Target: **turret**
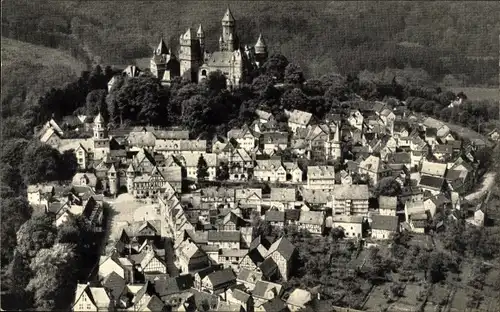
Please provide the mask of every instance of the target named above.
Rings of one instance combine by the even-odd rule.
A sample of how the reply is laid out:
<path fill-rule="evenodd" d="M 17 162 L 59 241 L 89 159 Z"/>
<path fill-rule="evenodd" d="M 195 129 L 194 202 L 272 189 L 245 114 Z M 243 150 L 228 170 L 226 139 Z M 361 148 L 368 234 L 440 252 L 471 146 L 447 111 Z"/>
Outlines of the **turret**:
<path fill-rule="evenodd" d="M 255 58 L 259 66 L 261 66 L 267 59 L 268 54 L 267 50 L 267 46 L 261 34 L 260 33 L 257 41 L 254 47 L 255 53 Z"/>
<path fill-rule="evenodd" d="M 219 49 L 221 52 L 224 48 L 224 43 L 223 38 L 224 37 L 220 36 L 219 41 Z"/>
<path fill-rule="evenodd" d="M 187 78 L 189 81 L 193 81 L 196 79 L 194 73 L 198 73 L 198 68 L 202 60 L 202 56 L 201 52 L 199 39 L 193 33 L 192 29 L 190 27 L 184 34 L 180 36 L 180 51 L 179 55 L 180 67 L 180 73 L 183 78 Z"/>
<path fill-rule="evenodd" d="M 150 70 L 153 75 L 158 78 L 162 78 L 166 70 L 166 66 L 170 59 L 170 53 L 168 48 L 162 37 L 158 46 L 153 52 L 153 56 L 150 62 Z"/>
<path fill-rule="evenodd" d="M 162 37 L 160 41 L 160 42 L 157 48 L 154 53 L 157 55 L 165 55 L 169 54 L 169 50 L 166 44 L 163 39 Z"/>
<path fill-rule="evenodd" d="M 118 190 L 118 181 L 117 172 L 114 165 L 113 163 L 107 173 L 109 182 L 109 190 L 110 194 L 115 195 L 117 194 Z"/>
<path fill-rule="evenodd" d="M 222 28 L 223 30 L 222 34 L 222 38 L 225 43 L 228 43 L 230 35 L 231 36 L 233 37 L 233 45 L 227 45 L 227 49 L 231 51 L 233 51 L 234 47 L 235 35 L 235 20 L 229 8 L 230 7 L 228 7 L 226 12 L 222 19 Z"/>
<path fill-rule="evenodd" d="M 197 37 L 199 41 L 202 54 L 205 50 L 205 36 L 204 31 L 201 24 L 200 24 L 198 29 L 197 32 Z"/>

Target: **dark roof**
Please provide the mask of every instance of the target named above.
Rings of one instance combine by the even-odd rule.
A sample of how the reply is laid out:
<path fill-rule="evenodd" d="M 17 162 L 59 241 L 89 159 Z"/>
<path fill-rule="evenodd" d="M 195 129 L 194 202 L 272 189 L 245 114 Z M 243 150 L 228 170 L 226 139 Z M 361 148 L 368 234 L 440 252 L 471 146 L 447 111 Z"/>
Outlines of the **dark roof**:
<path fill-rule="evenodd" d="M 272 277 L 276 272 L 278 269 L 278 267 L 274 260 L 270 257 L 266 259 L 259 265 L 259 268 L 265 277 L 268 278 Z"/>
<path fill-rule="evenodd" d="M 444 180 L 441 178 L 427 175 L 423 175 L 420 180 L 419 185 L 420 186 L 422 186 L 437 189 L 441 189 L 441 188 L 443 185 Z"/>
<path fill-rule="evenodd" d="M 425 132 L 425 136 L 428 137 L 433 137 L 437 136 L 437 129 L 435 128 L 427 128 Z"/>
<path fill-rule="evenodd" d="M 284 301 L 279 298 L 275 298 L 271 300 L 266 302 L 262 305 L 262 308 L 267 312 L 277 312 L 288 311 L 288 308 Z"/>
<path fill-rule="evenodd" d="M 266 212 L 265 216 L 265 220 L 269 222 L 284 222 L 285 220 L 285 213 L 282 211 L 270 210 Z"/>
<path fill-rule="evenodd" d="M 102 286 L 109 290 L 109 291 L 115 300 L 118 300 L 122 294 L 126 286 L 126 281 L 119 275 L 115 272 L 113 271 L 107 276 L 105 278 L 102 283 Z"/>
<path fill-rule="evenodd" d="M 286 209 L 285 212 L 285 220 L 296 221 L 298 221 L 300 217 L 301 210 L 297 209 Z"/>
<path fill-rule="evenodd" d="M 445 153 L 452 154 L 453 152 L 453 147 L 451 145 L 443 144 L 439 144 L 441 145 L 436 145 L 434 148 L 434 153 Z"/>
<path fill-rule="evenodd" d="M 411 155 L 410 153 L 402 152 L 398 152 L 396 153 L 392 153 L 388 155 L 388 163 L 399 164 L 410 164 L 411 162 Z"/>
<path fill-rule="evenodd" d="M 171 277 L 164 279 L 159 279 L 154 282 L 154 288 L 156 293 L 161 297 L 172 294 L 179 293 L 186 290 L 190 289 L 193 285 L 193 279 L 192 275 L 182 275 L 177 277 Z"/>
<path fill-rule="evenodd" d="M 240 240 L 240 232 L 234 231 L 223 231 L 219 232 L 213 231 L 209 231 L 208 234 L 208 241 L 217 242 L 221 242 L 219 241 L 226 242 L 239 242 Z"/>
<path fill-rule="evenodd" d="M 149 300 L 147 307 L 150 311 L 161 312 L 165 310 L 166 308 L 166 307 L 162 300 L 155 295 L 153 295 Z"/>
<path fill-rule="evenodd" d="M 236 281 L 236 277 L 234 273 L 230 267 L 226 269 L 213 272 L 208 275 L 207 276 L 210 281 L 211 281 L 213 288 L 216 288 L 218 286 L 222 285 Z"/>
<path fill-rule="evenodd" d="M 398 217 L 396 216 L 376 215 L 372 215 L 372 229 L 395 231 L 397 230 L 398 222 Z"/>

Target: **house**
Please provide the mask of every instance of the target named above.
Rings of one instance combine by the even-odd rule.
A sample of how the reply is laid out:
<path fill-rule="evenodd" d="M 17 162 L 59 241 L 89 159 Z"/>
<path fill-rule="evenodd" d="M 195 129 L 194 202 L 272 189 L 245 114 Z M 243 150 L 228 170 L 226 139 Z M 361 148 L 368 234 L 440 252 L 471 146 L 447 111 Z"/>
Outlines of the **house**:
<path fill-rule="evenodd" d="M 451 145 L 443 144 L 438 144 L 437 146 L 436 144 L 432 150 L 433 156 L 439 161 L 446 161 L 452 158 L 453 154 L 453 148 Z"/>
<path fill-rule="evenodd" d="M 95 190 L 98 182 L 98 180 L 95 174 L 93 173 L 77 173 L 73 176 L 72 181 L 72 185 L 86 185 L 90 186 L 93 190 Z"/>
<path fill-rule="evenodd" d="M 362 129 L 364 121 L 364 117 L 363 116 L 359 110 L 351 110 L 351 111 L 347 119 L 347 121 L 350 126 L 360 130 Z"/>
<path fill-rule="evenodd" d="M 309 124 L 312 118 L 312 114 L 310 113 L 294 109 L 293 111 L 289 111 L 285 110 L 285 114 L 287 115 L 288 119 L 288 126 L 294 134 L 297 130 L 297 129 L 301 128 L 306 129 Z"/>
<path fill-rule="evenodd" d="M 99 279 L 103 279 L 113 272 L 117 274 L 126 281 L 133 283 L 134 277 L 133 271 L 134 273 L 133 265 L 128 258 L 119 257 L 116 253 L 111 254 L 113 255 L 107 256 L 101 256 L 99 261 L 98 268 L 98 275 Z"/>
<path fill-rule="evenodd" d="M 296 194 L 297 192 L 295 188 L 282 188 L 272 187 L 270 195 L 270 201 L 269 203 L 271 207 L 274 207 L 283 212 L 285 209 L 293 209 L 296 201 Z"/>
<path fill-rule="evenodd" d="M 157 255 L 155 251 L 151 247 L 132 258 L 138 267 L 138 271 L 143 273 L 145 275 L 152 275 L 167 274 L 167 268 L 165 260 L 161 257 Z"/>
<path fill-rule="evenodd" d="M 88 284 L 77 284 L 73 306 L 71 310 L 76 312 L 91 311 L 108 311 L 113 310 L 113 306 L 110 298 L 104 287 L 92 287 Z"/>
<path fill-rule="evenodd" d="M 185 154 L 181 157 L 178 157 L 183 164 L 186 170 L 187 178 L 195 180 L 197 179 L 198 166 L 201 156 L 207 164 L 208 168 L 207 173 L 208 171 L 208 175 L 205 180 L 214 181 L 216 178 L 217 158 L 217 154 L 205 153 L 197 153 L 195 154 Z"/>
<path fill-rule="evenodd" d="M 320 235 L 323 233 L 325 222 L 325 211 L 301 211 L 300 216 L 298 221 L 298 225 L 299 229 L 308 230 L 311 234 L 315 234 Z"/>
<path fill-rule="evenodd" d="M 162 300 L 155 295 L 148 297 L 141 307 L 139 307 L 138 311 L 151 312 L 167 312 L 168 308 Z"/>
<path fill-rule="evenodd" d="M 381 215 L 390 216 L 394 216 L 396 215 L 397 207 L 398 202 L 397 197 L 387 196 L 380 195 L 378 199 L 379 203 L 379 214 Z"/>
<path fill-rule="evenodd" d="M 392 234 L 397 233 L 399 225 L 398 221 L 398 217 L 394 215 L 390 216 L 391 215 L 373 215 L 372 218 L 371 230 L 372 238 L 377 239 L 387 239 L 391 238 Z"/>
<path fill-rule="evenodd" d="M 283 166 L 285 167 L 287 173 L 286 176 L 288 182 L 302 182 L 303 176 L 303 171 L 296 162 L 283 162 Z"/>
<path fill-rule="evenodd" d="M 263 132 L 260 138 L 260 144 L 263 148 L 263 152 L 268 155 L 272 155 L 279 150 L 285 150 L 288 146 L 289 136 L 287 132 Z"/>
<path fill-rule="evenodd" d="M 333 210 L 335 214 L 355 215 L 366 216 L 368 213 L 368 209 L 369 191 L 367 185 L 360 184 L 358 185 L 337 185 L 333 190 Z"/>
<path fill-rule="evenodd" d="M 430 217 L 433 218 L 438 211 L 444 209 L 447 204 L 451 203 L 449 199 L 443 194 L 439 194 L 428 198 L 424 200 L 424 205 L 425 211 L 427 211 L 430 213 Z"/>
<path fill-rule="evenodd" d="M 367 174 L 372 184 L 376 185 L 381 178 L 386 177 L 391 175 L 391 169 L 384 164 L 382 162 L 380 158 L 373 155 L 370 155 L 368 158 L 360 162 L 358 169 L 360 174 Z"/>
<path fill-rule="evenodd" d="M 268 252 L 268 248 L 272 245 L 269 241 L 261 236 L 258 236 L 250 243 L 247 255 L 241 260 L 240 264 L 240 268 L 245 268 L 251 271 L 260 272 L 257 266 L 264 261 L 266 256 Z"/>
<path fill-rule="evenodd" d="M 422 164 L 422 169 L 421 167 L 420 174 L 423 175 L 433 176 L 437 177 L 444 178 L 446 173 L 447 167 L 447 165 L 442 163 L 438 163 L 426 161 L 425 160 Z"/>
<path fill-rule="evenodd" d="M 362 225 L 364 220 L 363 216 L 358 216 L 336 215 L 332 215 L 332 228 L 342 228 L 344 232 L 345 238 L 361 238 L 363 233 Z"/>
<path fill-rule="evenodd" d="M 393 137 L 397 139 L 409 137 L 409 136 L 411 129 L 409 124 L 408 121 L 400 120 L 395 120 L 393 125 L 392 132 Z"/>
<path fill-rule="evenodd" d="M 407 218 L 407 223 L 409 224 L 411 231 L 422 234 L 426 231 L 428 224 L 429 219 L 429 215 L 428 214 L 424 212 L 425 213 L 418 213 L 410 215 L 408 219 Z"/>
<path fill-rule="evenodd" d="M 300 218 L 301 211 L 308 211 L 311 209 L 305 204 L 303 204 L 301 208 L 302 209 L 289 209 L 285 210 L 285 224 L 291 225 L 297 225 Z"/>
<path fill-rule="evenodd" d="M 285 213 L 284 211 L 272 210 L 267 210 L 265 216 L 265 221 L 270 223 L 270 225 L 282 228 L 285 224 Z"/>
<path fill-rule="evenodd" d="M 262 276 L 263 274 L 254 270 L 250 270 L 245 268 L 240 268 L 240 270 L 237 276 L 237 284 L 241 284 L 245 286 L 245 288 L 249 290 L 249 291 L 253 291 L 253 290 L 255 286 L 258 281 L 262 280 Z"/>
<path fill-rule="evenodd" d="M 428 148 L 426 142 L 421 139 L 417 136 L 416 136 L 411 139 L 410 145 L 411 155 L 411 164 L 412 168 L 417 168 L 425 158 L 427 156 Z"/>
<path fill-rule="evenodd" d="M 181 273 L 187 273 L 207 267 L 210 263 L 209 259 L 206 253 L 201 250 L 196 244 L 188 240 L 184 240 L 175 250 L 176 256 L 176 263 Z"/>
<path fill-rule="evenodd" d="M 460 193 L 465 193 L 470 190 L 473 185 L 473 179 L 472 174 L 467 169 L 463 170 L 457 170 L 458 166 L 456 169 L 450 169 L 446 171 L 445 179 L 451 191 L 454 191 Z"/>
<path fill-rule="evenodd" d="M 264 260 L 259 266 L 259 271 L 262 272 L 263 276 L 263 280 L 270 281 L 274 281 L 272 282 L 279 280 L 281 275 L 277 264 L 276 263 L 273 259 L 273 258 L 269 257 Z"/>
<path fill-rule="evenodd" d="M 256 109 L 255 112 L 258 118 L 260 123 L 265 124 L 273 121 L 274 119 L 274 115 L 273 117 L 272 113 L 264 111 L 265 110 Z"/>
<path fill-rule="evenodd" d="M 387 162 L 389 166 L 394 165 L 401 165 L 405 167 L 408 171 L 410 171 L 412 167 L 411 162 L 411 153 L 405 152 L 395 152 L 397 153 L 392 153 L 388 154 L 387 158 Z"/>
<path fill-rule="evenodd" d="M 249 155 L 247 151 L 241 148 L 233 150 L 230 154 L 227 162 L 229 170 L 229 180 L 247 180 L 249 177 L 249 170 L 254 167 L 254 162 L 253 158 Z"/>
<path fill-rule="evenodd" d="M 277 265 L 282 279 L 286 281 L 289 279 L 294 257 L 296 252 L 295 246 L 289 241 L 285 237 L 281 237 L 281 238 L 274 242 L 269 248 L 266 258 L 271 257 Z"/>
<path fill-rule="evenodd" d="M 254 308 L 253 307 L 253 298 L 251 295 L 244 291 L 235 287 L 235 288 L 227 290 L 226 293 L 226 301 L 227 303 L 240 305 L 243 309 L 245 311 L 249 311 Z"/>
<path fill-rule="evenodd" d="M 260 181 L 277 182 L 286 182 L 286 170 L 282 163 L 281 158 L 279 159 L 256 160 L 256 165 L 254 168 L 254 178 Z"/>
<path fill-rule="evenodd" d="M 335 184 L 335 171 L 334 166 L 309 166 L 307 169 L 307 187 L 313 189 L 332 189 Z"/>
<path fill-rule="evenodd" d="M 220 247 L 218 248 L 225 249 L 239 249 L 240 247 L 241 233 L 238 231 L 224 231 L 220 232 L 214 231 L 208 231 L 208 245 L 216 245 Z"/>
<path fill-rule="evenodd" d="M 258 309 L 256 307 L 256 311 L 273 312 L 288 312 L 288 308 L 286 304 L 282 299 L 278 298 L 274 298 L 274 299 L 268 301 L 262 304 Z"/>
<path fill-rule="evenodd" d="M 426 175 L 422 175 L 418 183 L 418 185 L 424 192 L 428 190 L 431 194 L 436 195 L 440 193 L 443 189 L 445 184 L 445 180 L 443 178 L 434 176 Z"/>
<path fill-rule="evenodd" d="M 222 270 L 216 271 L 209 274 L 202 279 L 202 290 L 206 291 L 213 294 L 216 294 L 224 291 L 232 286 L 236 285 L 236 277 L 232 269 L 228 268 Z"/>
<path fill-rule="evenodd" d="M 235 190 L 234 201 L 236 205 L 242 209 L 248 209 L 251 211 L 256 211 L 260 213 L 261 209 L 262 201 L 262 188 L 237 188 Z"/>
<path fill-rule="evenodd" d="M 297 288 L 290 293 L 290 294 L 286 302 L 286 303 L 288 307 L 291 312 L 297 312 L 302 310 L 306 308 L 306 304 L 308 304 L 313 299 L 311 293 L 308 291 L 303 289 Z"/>
<path fill-rule="evenodd" d="M 472 218 L 467 218 L 466 221 L 468 223 L 478 227 L 483 227 L 485 222 L 485 212 L 482 210 L 484 209 L 479 209 L 475 210 Z"/>
<path fill-rule="evenodd" d="M 260 304 L 272 300 L 276 298 L 280 298 L 283 292 L 283 286 L 280 284 L 260 280 L 262 281 L 257 281 L 253 290 L 252 295 L 254 297 L 256 309 Z"/>
<path fill-rule="evenodd" d="M 394 122 L 396 118 L 395 114 L 390 109 L 386 108 L 385 108 L 380 112 L 379 117 L 381 119 L 385 126 L 392 128 Z"/>
<path fill-rule="evenodd" d="M 248 251 L 249 250 L 241 249 L 221 249 L 218 258 L 218 263 L 222 265 L 223 265 L 224 268 L 231 268 L 234 272 L 239 272 L 239 265 L 242 259 L 247 255 Z"/>
<path fill-rule="evenodd" d="M 238 129 L 234 128 L 229 131 L 228 130 L 227 136 L 228 140 L 234 139 L 238 144 L 238 148 L 241 148 L 247 151 L 251 151 L 255 146 L 256 140 L 257 142 L 258 137 L 254 135 L 249 127 L 245 124 L 241 129 Z"/>

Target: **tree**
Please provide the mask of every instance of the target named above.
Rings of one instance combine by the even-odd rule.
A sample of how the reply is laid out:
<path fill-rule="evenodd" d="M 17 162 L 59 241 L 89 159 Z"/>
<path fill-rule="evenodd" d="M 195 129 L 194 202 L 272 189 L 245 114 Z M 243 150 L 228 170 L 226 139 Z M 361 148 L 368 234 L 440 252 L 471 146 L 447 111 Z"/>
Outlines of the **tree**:
<path fill-rule="evenodd" d="M 74 176 L 77 171 L 78 167 L 78 164 L 76 156 L 73 149 L 69 150 L 67 150 L 62 153 L 60 160 L 59 167 L 58 165 L 59 171 L 59 180 L 70 180 Z"/>
<path fill-rule="evenodd" d="M 273 54 L 263 65 L 264 72 L 272 77 L 278 81 L 282 81 L 285 73 L 285 70 L 289 63 L 286 57 L 280 54 Z"/>
<path fill-rule="evenodd" d="M 3 198 L 18 196 L 24 188 L 24 182 L 22 177 L 18 168 L 15 168 L 8 164 L 0 164 L 0 180 L 1 192 L 0 197 Z"/>
<path fill-rule="evenodd" d="M 5 278 L 6 279 L 2 279 L 2 288 L 6 287 L 9 291 L 9 295 L 12 296 L 13 302 L 15 302 L 15 306 L 10 308 L 9 310 L 23 310 L 27 309 L 31 307 L 30 297 L 25 289 L 29 282 L 32 275 L 32 273 L 29 267 L 29 263 L 19 252 L 15 251 L 11 261 L 8 266 L 6 271 Z"/>
<path fill-rule="evenodd" d="M 308 105 L 308 101 L 309 101 L 308 97 L 303 93 L 301 89 L 297 88 L 296 88 L 289 90 L 285 91 L 280 100 L 281 106 L 284 109 L 290 109 L 288 110 L 294 109 L 305 110 Z"/>
<path fill-rule="evenodd" d="M 31 142 L 28 146 L 24 153 L 23 160 L 23 166 L 20 168 L 27 184 L 37 183 L 57 180 L 59 176 L 59 172 L 60 156 L 59 152 L 50 146 L 39 142 Z"/>
<path fill-rule="evenodd" d="M 222 181 L 229 179 L 229 168 L 226 162 L 221 162 L 220 166 L 217 169 L 217 174 L 216 172 L 217 180 Z"/>
<path fill-rule="evenodd" d="M 227 80 L 223 73 L 219 70 L 212 72 L 209 73 L 206 82 L 209 90 L 211 91 L 215 94 L 217 94 L 227 89 Z"/>
<path fill-rule="evenodd" d="M 376 198 L 377 197 L 381 195 L 386 196 L 396 196 L 400 194 L 401 192 L 401 185 L 392 177 L 388 177 L 380 180 L 375 187 L 372 193 L 376 194 Z"/>
<path fill-rule="evenodd" d="M 87 116 L 96 116 L 100 112 L 103 117 L 105 121 L 108 121 L 109 119 L 106 102 L 107 91 L 103 89 L 99 89 L 97 90 L 93 90 L 88 93 L 86 99 L 86 105 L 85 107 Z"/>
<path fill-rule="evenodd" d="M 304 75 L 302 69 L 298 65 L 291 63 L 286 66 L 284 74 L 284 79 L 286 83 L 301 85 L 305 80 Z"/>
<path fill-rule="evenodd" d="M 204 155 L 200 155 L 197 166 L 197 178 L 199 181 L 203 181 L 209 176 L 208 169 L 208 165 L 206 161 L 203 156 Z"/>
<path fill-rule="evenodd" d="M 31 217 L 32 210 L 25 197 L 17 197 L 15 198 L 4 198 L 0 199 L 0 206 L 2 209 L 1 230 L 1 246 L 3 246 L 0 251 L 1 253 L 1 263 L 3 268 L 11 260 L 16 244 L 16 233 L 24 222 L 25 222 Z"/>
<path fill-rule="evenodd" d="M 53 244 L 57 234 L 57 231 L 52 222 L 52 218 L 45 214 L 35 214 L 21 226 L 17 233 L 17 245 L 16 250 L 24 257 L 28 259 L 35 257 L 39 250 L 45 248 L 50 248 Z"/>
<path fill-rule="evenodd" d="M 73 291 L 73 280 L 75 271 L 74 267 L 75 263 L 74 245 L 68 244 L 56 244 L 49 248 L 41 249 L 36 256 L 30 263 L 31 270 L 36 273 L 27 286 L 27 290 L 33 292 L 34 306 L 39 310 L 49 310 L 65 308 L 70 301 L 71 295 Z"/>
<path fill-rule="evenodd" d="M 27 148 L 29 141 L 25 139 L 10 139 L 6 140 L 4 136 L 1 146 L 0 160 L 2 164 L 8 164 L 14 168 L 19 168 L 24 158 L 20 156 L 24 154 L 24 153 Z"/>

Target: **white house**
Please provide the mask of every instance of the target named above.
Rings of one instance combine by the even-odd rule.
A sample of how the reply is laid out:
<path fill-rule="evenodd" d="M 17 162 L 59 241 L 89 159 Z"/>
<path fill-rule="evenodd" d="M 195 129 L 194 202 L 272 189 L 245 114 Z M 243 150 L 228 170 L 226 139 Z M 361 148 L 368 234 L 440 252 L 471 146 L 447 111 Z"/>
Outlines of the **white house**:
<path fill-rule="evenodd" d="M 390 239 L 391 235 L 397 232 L 399 226 L 398 221 L 398 217 L 394 215 L 390 216 L 388 215 L 373 215 L 372 218 L 371 228 L 372 230 L 372 238 L 377 239 Z"/>

